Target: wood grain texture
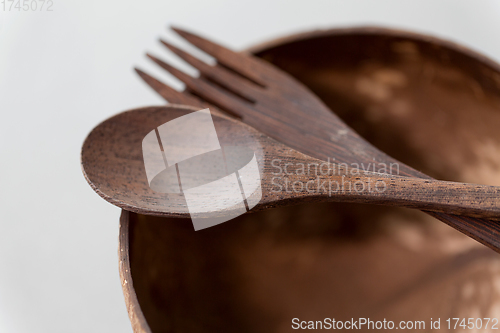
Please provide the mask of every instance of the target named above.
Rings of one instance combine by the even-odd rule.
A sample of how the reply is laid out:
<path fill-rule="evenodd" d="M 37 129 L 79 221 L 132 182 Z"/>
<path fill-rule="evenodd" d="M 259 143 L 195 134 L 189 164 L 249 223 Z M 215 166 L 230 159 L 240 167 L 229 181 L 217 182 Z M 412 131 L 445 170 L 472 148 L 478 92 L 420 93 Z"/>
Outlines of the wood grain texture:
<path fill-rule="evenodd" d="M 133 329 L 135 333 L 152 333 L 149 327 L 139 304 L 133 282 L 132 276 L 130 270 L 130 221 L 130 213 L 126 211 L 122 211 L 120 219 L 119 250 L 118 248 L 119 268 L 120 277 L 122 284 L 122 288 L 125 299 L 125 302 L 131 323 Z"/>
<path fill-rule="evenodd" d="M 423 179 L 373 172 L 335 163 L 327 163 L 294 150 L 270 138 L 247 125 L 229 118 L 212 115 L 220 146 L 234 146 L 247 148 L 254 153 L 260 173 L 255 180 L 255 186 L 260 187 L 261 199 L 251 212 L 306 202 L 325 202 L 330 201 L 388 205 L 477 217 L 500 218 L 500 187 Z M 87 181 L 103 198 L 122 208 L 143 214 L 170 217 L 207 217 L 207 210 L 196 214 L 192 211 L 193 201 L 188 206 L 182 193 L 161 193 L 150 188 L 142 158 L 143 152 L 142 139 L 157 127 L 194 111 L 187 108 L 171 106 L 149 107 L 123 112 L 108 119 L 94 128 L 85 141 L 82 150 L 82 167 Z M 209 218 L 233 216 L 231 208 L 210 212 Z M 217 169 L 216 179 L 230 175 Z M 219 193 L 228 189 L 216 187 L 209 193 Z M 200 171 L 209 172 L 208 165 Z M 187 180 L 183 178 L 182 183 L 184 188 Z M 179 182 L 175 176 L 174 183 Z"/>
<path fill-rule="evenodd" d="M 338 321 L 361 317 L 376 320 L 425 320 L 427 325 L 424 332 L 430 332 L 428 325 L 430 318 L 441 318 L 441 328 L 448 317 L 499 317 L 500 294 L 496 282 L 500 276 L 500 264 L 497 254 L 442 224 L 435 223 L 426 215 L 396 210 L 358 210 L 354 205 L 308 204 L 243 215 L 228 223 L 196 233 L 187 221 L 124 212 L 130 216 L 131 270 L 138 301 L 151 332 L 291 332 L 292 319 L 317 320 L 335 317 Z"/>
<path fill-rule="evenodd" d="M 431 317 L 500 317 L 498 280 L 500 276 L 498 255 L 465 236 L 419 212 L 367 205 L 329 203 L 301 205 L 245 215 L 246 222 L 237 220 L 196 234 L 188 221 L 152 217 L 123 212 L 134 221 L 122 229 L 131 247 L 129 252 L 131 268 L 121 275 L 133 277 L 138 303 L 128 309 L 141 312 L 153 332 L 235 332 L 290 332 L 291 319 L 319 320 L 333 315 L 338 318 L 367 317 L 397 320 L 427 320 Z M 496 147 L 500 144 L 499 93 L 495 78 L 499 70 L 495 64 L 470 51 L 430 37 L 378 28 L 364 29 L 338 29 L 301 34 L 255 47 L 252 52 L 288 72 L 304 83 L 350 126 L 378 149 L 435 178 L 495 185 L 500 185 L 500 163 Z M 389 85 L 390 97 L 381 101 L 358 87 L 367 77 L 376 82 L 392 71 L 405 75 L 406 85 L 398 89 Z M 491 231 L 480 235 L 484 242 L 496 241 L 498 232 Z M 462 220 L 463 233 L 474 231 L 475 223 Z M 230 309 L 244 309 L 244 316 L 228 315 Z M 411 106 L 410 112 L 401 107 L 401 99 Z M 498 223 L 491 222 L 492 231 Z M 126 244 L 120 240 L 121 249 Z"/>
<path fill-rule="evenodd" d="M 319 78 L 340 76 L 344 74 L 344 79 L 358 78 L 350 91 L 332 95 L 324 96 L 323 100 L 336 99 L 330 106 L 334 113 L 319 99 L 298 82 L 255 59 L 242 56 L 200 37 L 178 29 L 173 29 L 194 45 L 218 59 L 218 63 L 209 69 L 168 43 L 163 43 L 188 62 L 198 68 L 202 74 L 201 80 L 194 79 L 155 57 L 150 57 L 165 69 L 185 83 L 188 88 L 183 94 L 170 90 L 166 96 L 163 92 L 168 87 L 144 73 L 140 76 L 169 102 L 179 103 L 192 93 L 202 97 L 204 104 L 211 103 L 223 110 L 239 117 L 245 122 L 273 138 L 297 150 L 319 159 L 334 158 L 339 162 L 355 163 L 367 163 L 379 161 L 389 164 L 399 162 L 372 146 L 337 117 L 346 101 L 346 96 L 351 96 L 354 91 L 362 98 L 351 102 L 354 107 L 368 97 L 371 107 L 379 109 L 388 99 L 393 104 L 386 107 L 398 117 L 407 112 L 409 104 L 416 101 L 396 100 L 389 97 L 394 90 L 407 91 L 405 73 L 409 69 L 418 72 L 419 81 L 430 87 L 437 69 L 444 74 L 444 80 L 454 80 L 457 69 L 470 78 L 463 84 L 473 90 L 476 99 L 484 95 L 483 89 L 498 90 L 499 66 L 484 57 L 455 44 L 426 36 L 394 30 L 371 28 L 356 28 L 313 32 L 300 35 L 297 41 L 283 45 L 296 57 L 315 57 L 312 67 L 322 66 L 333 58 L 336 65 L 334 74 L 307 71 L 291 63 L 290 73 L 301 79 L 300 75 Z M 491 248 L 499 251 L 498 227 L 495 221 L 454 216 L 433 212 L 428 213 Z M 250 101 L 234 97 L 231 89 L 221 90 L 219 86 L 230 87 L 240 80 L 234 76 L 229 82 L 226 66 L 251 80 L 259 82 L 265 89 L 253 88 L 250 92 Z M 337 40 L 344 50 L 338 50 L 329 46 L 313 51 L 310 46 L 323 37 Z M 400 163 L 400 174 L 429 179 L 425 174 Z M 373 77 L 358 77 L 351 75 L 355 69 L 349 66 L 365 67 Z M 439 105 L 428 103 L 426 113 L 441 109 Z M 285 64 L 289 59 L 284 51 L 279 58 Z M 298 48 L 293 43 L 302 43 L 301 37 L 305 42 Z M 350 67 L 347 73 L 342 66 Z"/>
<path fill-rule="evenodd" d="M 405 31 L 375 27 L 362 27 L 313 31 L 269 42 L 253 48 L 252 52 L 290 74 L 309 88 L 354 130 L 388 155 L 414 168 L 401 171 L 417 177 L 427 174 L 435 178 L 448 180 L 475 181 L 482 184 L 499 185 L 500 180 L 496 174 L 498 167 L 497 128 L 500 124 L 500 65 L 481 54 L 455 43 L 430 36 Z M 498 224 L 494 221 L 471 219 L 428 212 L 433 216 L 498 252 L 500 245 Z"/>

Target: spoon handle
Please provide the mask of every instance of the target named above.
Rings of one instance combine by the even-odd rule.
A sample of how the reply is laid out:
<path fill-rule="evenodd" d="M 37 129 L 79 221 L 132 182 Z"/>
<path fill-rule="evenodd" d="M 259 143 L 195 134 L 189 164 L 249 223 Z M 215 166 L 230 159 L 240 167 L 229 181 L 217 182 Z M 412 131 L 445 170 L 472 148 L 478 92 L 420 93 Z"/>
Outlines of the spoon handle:
<path fill-rule="evenodd" d="M 368 194 L 368 198 L 378 199 L 382 199 L 382 203 L 393 203 L 399 206 L 452 214 L 457 215 L 465 215 L 471 217 L 489 218 L 496 220 L 500 220 L 500 187 L 494 186 L 432 180 L 409 178 L 398 176 L 392 176 L 388 177 L 384 175 L 377 177 L 378 181 L 388 185 L 382 193 L 375 191 L 375 196 Z M 370 177 L 365 177 L 364 181 L 372 181 Z"/>
<path fill-rule="evenodd" d="M 298 192 L 302 192 L 302 195 L 312 196 L 330 197 L 332 201 L 340 201 L 375 204 L 413 208 L 428 211 L 473 217 L 486 218 L 494 220 L 500 220 L 500 187 L 492 186 L 406 177 L 387 174 L 382 174 L 362 171 L 356 174 L 317 175 L 316 178 L 293 174 L 287 183 L 285 192 L 292 193 L 291 196 L 297 196 Z"/>

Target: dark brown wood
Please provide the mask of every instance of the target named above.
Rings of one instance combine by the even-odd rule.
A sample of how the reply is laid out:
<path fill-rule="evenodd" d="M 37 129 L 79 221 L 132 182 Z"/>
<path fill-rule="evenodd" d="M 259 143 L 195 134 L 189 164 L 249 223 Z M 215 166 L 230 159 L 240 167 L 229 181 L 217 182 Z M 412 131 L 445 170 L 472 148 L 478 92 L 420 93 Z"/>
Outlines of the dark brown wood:
<path fill-rule="evenodd" d="M 193 231 L 188 220 L 142 215 L 123 210 L 122 229 L 129 242 L 130 266 L 124 275 L 133 280 L 136 299 L 128 305 L 130 316 L 145 318 L 140 324 L 133 321 L 134 332 L 195 332 L 199 333 L 226 332 L 291 332 L 292 319 L 310 320 L 364 318 L 399 321 L 425 321 L 428 329 L 429 320 L 440 318 L 442 329 L 447 317 L 498 317 L 499 291 L 495 285 L 500 275 L 498 268 L 500 260 L 497 254 L 442 224 L 432 222 L 432 218 L 416 211 L 359 209 L 359 205 L 339 204 L 306 204 L 301 206 L 285 207 L 243 215 L 228 223 L 198 232 Z"/>
<path fill-rule="evenodd" d="M 131 251 L 130 246 L 130 213 L 123 210 L 120 219 L 119 250 L 118 248 L 119 266 L 119 270 L 123 293 L 125 298 L 125 302 L 127 307 L 127 311 L 129 315 L 132 327 L 135 333 L 152 333 L 147 323 L 138 301 L 130 269 L 130 255 Z"/>
<path fill-rule="evenodd" d="M 330 203 L 300 205 L 243 215 L 230 223 L 195 233 L 188 221 L 141 215 L 124 211 L 121 220 L 120 248 L 126 253 L 130 266 L 121 265 L 122 278 L 133 277 L 135 298 L 126 296 L 130 316 L 145 318 L 140 326 L 134 325 L 134 332 L 291 332 L 291 319 L 297 317 L 312 321 L 334 316 L 338 319 L 365 317 L 395 320 L 424 320 L 449 317 L 466 318 L 476 313 L 480 317 L 500 317 L 499 308 L 500 296 L 496 281 L 500 278 L 498 255 L 469 238 L 417 211 L 369 205 Z M 443 57 L 450 51 L 445 42 L 418 35 L 378 28 L 374 29 L 338 29 L 301 34 L 253 48 L 253 52 L 293 75 L 303 82 L 349 125 L 379 149 L 436 178 L 498 185 L 500 163 L 495 162 L 492 150 L 483 148 L 484 139 L 500 144 L 499 111 L 493 98 L 499 95 L 499 88 L 484 89 L 484 84 L 499 70 L 480 71 L 484 60 L 464 50 L 468 58 L 457 66 L 461 51 Z M 356 89 L 356 81 L 370 74 L 359 63 L 359 58 L 369 58 L 387 68 L 401 71 L 407 78 L 408 85 L 400 91 L 410 103 L 414 110 L 403 117 L 395 115 L 389 105 L 392 98 L 380 105 Z M 417 43 L 419 48 L 436 49 L 413 61 L 416 67 L 437 62 L 433 79 L 421 82 L 422 72 L 401 68 L 397 61 L 386 58 L 394 42 Z M 462 68 L 474 68 L 453 85 L 443 77 Z M 486 95 L 479 100 L 467 81 L 471 76 L 476 77 Z M 495 232 L 483 236 L 497 239 Z"/>
<path fill-rule="evenodd" d="M 457 72 L 471 78 L 466 84 L 477 99 L 485 96 L 485 92 L 497 91 L 500 80 L 498 65 L 462 47 L 430 37 L 393 30 L 373 28 L 357 28 L 315 32 L 302 35 L 290 45 L 280 45 L 280 50 L 272 50 L 285 69 L 305 82 L 310 78 L 322 78 L 316 69 L 335 58 L 339 78 L 348 79 L 351 84 L 354 77 L 358 83 L 348 91 L 343 90 L 336 95 L 322 96 L 336 113 L 341 113 L 350 96 L 359 95 L 358 100 L 353 100 L 355 108 L 360 103 L 384 105 L 394 101 L 383 94 L 399 89 L 408 95 L 409 91 L 405 75 L 416 75 L 415 70 L 432 79 L 420 84 L 429 86 L 436 72 L 446 74 Z M 369 163 L 374 160 L 386 163 L 398 162 L 369 144 L 335 115 L 318 99 L 300 84 L 286 75 L 252 58 L 238 54 L 192 34 L 176 29 L 179 34 L 193 44 L 218 59 L 219 64 L 209 69 L 168 43 L 164 43 L 175 52 L 197 68 L 208 78 L 231 90 L 231 83 L 238 81 L 237 86 L 241 85 L 238 77 L 228 82 L 226 66 L 265 87 L 260 90 L 255 84 L 250 92 L 253 102 L 236 98 L 230 93 L 207 82 L 189 77 L 154 57 L 155 61 L 185 82 L 188 88 L 223 110 L 236 114 L 245 122 L 274 138 L 302 152 L 319 159 L 334 158 L 339 162 Z M 482 219 L 467 218 L 436 213 L 429 213 L 442 221 L 497 251 L 500 245 L 496 223 Z M 378 76 L 373 79 L 351 75 L 355 70 L 343 71 L 341 66 L 363 66 L 366 62 L 367 72 L 381 70 Z M 295 58 L 316 57 L 306 72 L 285 55 L 291 50 Z M 428 179 L 424 174 L 401 163 L 400 174 Z M 403 112 L 412 101 L 402 100 L 399 105 L 388 105 L 397 114 Z M 143 76 L 159 94 L 165 85 L 158 81 L 153 83 L 150 76 Z M 168 101 L 177 102 L 183 98 L 179 92 L 179 99 L 174 95 L 163 95 Z M 434 112 L 439 106 L 428 103 L 426 112 Z M 439 99 L 448 99 L 445 91 L 441 88 Z M 312 50 L 310 45 L 323 45 L 321 50 Z M 374 59 L 374 67 L 370 68 L 369 59 Z M 338 39 L 339 44 L 330 43 L 331 39 Z M 329 43 L 317 41 L 325 37 Z M 333 49 L 330 45 L 340 45 Z"/>
<path fill-rule="evenodd" d="M 227 117 L 211 115 L 221 146 L 238 146 L 248 148 L 254 152 L 259 166 L 262 197 L 252 211 L 256 211 L 308 201 L 326 202 L 333 201 L 388 205 L 477 217 L 488 217 L 496 220 L 500 219 L 500 187 L 423 179 L 371 172 L 347 164 L 326 163 L 296 151 L 268 137 L 249 126 Z M 183 194 L 155 192 L 149 187 L 142 157 L 142 138 L 160 125 L 194 111 L 183 107 L 167 106 L 143 108 L 123 112 L 101 123 L 89 134 L 82 147 L 82 169 L 87 180 L 94 190 L 105 199 L 121 208 L 143 214 L 170 217 L 191 217 Z M 231 211 L 222 210 L 210 216 L 231 214 Z M 222 189 L 214 188 L 214 193 Z"/>

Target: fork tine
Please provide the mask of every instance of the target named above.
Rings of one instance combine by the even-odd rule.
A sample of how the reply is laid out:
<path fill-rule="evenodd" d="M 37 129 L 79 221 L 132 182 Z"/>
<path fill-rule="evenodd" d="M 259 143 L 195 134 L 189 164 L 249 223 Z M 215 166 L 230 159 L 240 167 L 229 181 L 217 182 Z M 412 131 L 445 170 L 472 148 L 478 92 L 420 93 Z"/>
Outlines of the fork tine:
<path fill-rule="evenodd" d="M 186 92 L 180 92 L 172 88 L 149 75 L 137 68 L 134 68 L 138 75 L 154 90 L 161 96 L 170 103 L 178 104 L 182 104 L 200 107 L 208 107 L 209 105 L 203 102 L 196 97 Z"/>
<path fill-rule="evenodd" d="M 243 118 L 244 115 L 248 116 L 256 112 L 250 107 L 249 103 L 234 95 L 230 95 L 221 89 L 198 78 L 195 78 L 181 71 L 174 67 L 151 55 L 147 54 L 148 57 L 164 69 L 180 80 L 197 95 L 218 107 L 219 107 L 228 112 Z"/>
<path fill-rule="evenodd" d="M 266 87 L 266 81 L 262 77 L 269 68 L 262 63 L 255 60 L 242 54 L 237 53 L 189 32 L 175 27 L 170 28 L 183 38 L 201 50 L 214 57 L 221 64 L 232 69 L 241 75 L 263 87 Z"/>
<path fill-rule="evenodd" d="M 255 98 L 261 95 L 262 88 L 222 67 L 218 65 L 212 66 L 202 61 L 190 54 L 165 41 L 160 39 L 160 42 L 174 53 L 196 69 L 200 71 L 200 73 L 220 84 L 225 88 L 236 93 L 244 98 L 255 102 Z"/>

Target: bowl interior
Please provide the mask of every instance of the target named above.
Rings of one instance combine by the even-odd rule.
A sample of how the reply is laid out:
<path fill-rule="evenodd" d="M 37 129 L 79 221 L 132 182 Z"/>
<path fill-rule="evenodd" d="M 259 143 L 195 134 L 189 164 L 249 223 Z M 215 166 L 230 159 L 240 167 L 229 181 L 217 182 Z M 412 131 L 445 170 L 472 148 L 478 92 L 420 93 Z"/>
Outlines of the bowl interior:
<path fill-rule="evenodd" d="M 500 73 L 498 65 L 462 47 L 429 37 L 382 29 L 365 29 L 361 28 L 322 32 L 303 36 L 298 40 L 282 43 L 272 43 L 263 49 L 255 49 L 256 54 L 291 74 L 305 84 L 350 126 L 376 146 L 390 155 L 439 179 L 481 182 L 486 184 L 499 185 L 498 168 L 500 161 L 500 149 L 497 130 L 500 120 Z"/>
<path fill-rule="evenodd" d="M 159 218 L 129 213 L 128 235 L 131 274 L 139 306 L 151 332 L 290 332 L 293 318 L 308 320 L 364 318 L 394 320 L 424 320 L 427 326 L 430 318 L 441 318 L 441 326 L 447 317 L 496 317 L 500 315 L 500 261 L 495 253 L 436 220 L 418 211 L 353 204 L 309 204 L 244 215 L 214 228 L 194 232 L 190 220 Z M 396 158 L 434 177 L 442 179 L 500 185 L 500 72 L 494 64 L 454 45 L 426 37 L 380 29 L 350 29 L 312 33 L 274 43 L 253 51 L 259 56 L 292 74 L 318 95 L 349 125 L 376 146 Z"/>

